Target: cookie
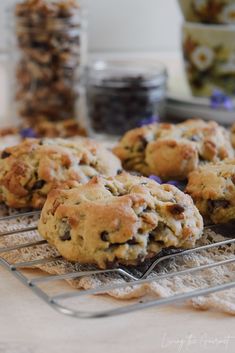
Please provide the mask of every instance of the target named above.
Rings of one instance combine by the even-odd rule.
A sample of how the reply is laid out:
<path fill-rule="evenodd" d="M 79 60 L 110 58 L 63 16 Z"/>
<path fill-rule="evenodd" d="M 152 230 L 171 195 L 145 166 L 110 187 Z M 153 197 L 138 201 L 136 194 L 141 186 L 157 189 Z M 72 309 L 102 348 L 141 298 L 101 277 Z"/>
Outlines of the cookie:
<path fill-rule="evenodd" d="M 29 131 L 33 131 L 34 134 L 35 132 L 36 137 L 43 137 L 52 138 L 57 137 L 64 138 L 68 138 L 76 136 L 82 136 L 86 138 L 87 134 L 86 130 L 82 127 L 80 123 L 74 119 L 68 119 L 64 121 L 52 122 L 44 119 L 40 119 L 35 126 L 32 124 L 23 124 L 23 132 L 26 128 L 26 133 L 29 128 Z M 18 132 L 22 132 L 22 130 Z"/>
<path fill-rule="evenodd" d="M 45 202 L 48 192 L 53 188 L 68 180 L 84 183 L 94 176 L 100 174 L 111 176 L 116 174 L 121 167 L 120 160 L 109 151 L 99 144 L 91 140 L 84 138 L 77 138 L 73 140 L 57 139 L 27 139 L 16 146 L 7 148 L 0 153 L 0 201 L 11 207 L 16 208 L 30 207 L 35 208 L 41 208 Z"/>
<path fill-rule="evenodd" d="M 231 160 L 227 160 L 222 162 L 213 163 L 202 166 L 197 170 L 190 173 L 186 190 L 187 193 L 191 195 L 199 211 L 208 222 L 219 223 L 225 223 L 232 219 L 235 219 L 235 159 Z"/>
<path fill-rule="evenodd" d="M 235 150 L 235 123 L 233 124 L 232 125 L 230 129 L 230 140 L 233 147 Z"/>
<path fill-rule="evenodd" d="M 147 258 L 153 257 L 163 249 L 168 247 L 185 248 L 193 247 L 197 239 L 201 236 L 203 228 L 203 221 L 190 196 L 185 194 L 172 185 L 165 184 L 161 185 L 154 181 L 144 177 L 134 176 L 126 172 L 113 177 L 94 177 L 87 184 L 68 189 L 59 188 L 50 192 L 42 211 L 38 227 L 40 233 L 50 244 L 54 245 L 62 256 L 71 261 L 76 261 L 86 264 L 95 264 L 101 268 L 122 264 L 127 265 L 135 265 L 141 263 Z"/>
<path fill-rule="evenodd" d="M 234 152 L 229 139 L 229 133 L 215 122 L 206 122 L 202 120 L 188 120 L 179 124 L 168 124 L 164 123 L 147 125 L 130 131 L 125 134 L 113 151 L 121 160 L 125 169 L 136 171 L 148 176 L 152 174 L 160 177 L 164 180 L 168 180 L 172 179 L 181 180 L 186 179 L 189 173 L 197 168 L 201 162 L 206 162 L 223 160 L 234 156 Z"/>

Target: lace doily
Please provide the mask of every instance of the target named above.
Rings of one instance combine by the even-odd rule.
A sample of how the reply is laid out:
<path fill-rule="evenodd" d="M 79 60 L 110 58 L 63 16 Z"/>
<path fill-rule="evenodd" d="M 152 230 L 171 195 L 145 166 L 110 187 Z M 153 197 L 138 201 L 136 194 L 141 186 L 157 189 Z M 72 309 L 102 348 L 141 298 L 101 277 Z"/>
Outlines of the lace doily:
<path fill-rule="evenodd" d="M 177 294 L 211 286 L 226 283 L 235 280 L 235 262 L 232 263 L 202 270 L 192 274 L 176 275 L 174 277 L 156 280 L 134 286 L 130 285 L 109 291 L 107 294 L 118 299 L 127 299 L 147 297 L 161 298 L 171 296 Z M 219 248 L 215 248 L 188 255 L 178 256 L 172 261 L 165 261 L 158 265 L 151 275 L 166 273 L 206 264 L 211 264 L 220 261 L 234 258 L 235 248 L 235 244 L 230 244 Z M 204 309 L 213 309 L 235 315 L 235 288 L 230 290 L 219 292 L 206 296 L 194 298 L 186 302 L 195 308 Z M 39 246 L 21 249 L 9 253 L 3 254 L 4 258 L 11 263 L 35 260 L 47 257 L 59 256 L 58 252 L 54 248 L 47 244 Z M 124 283 L 125 279 L 117 274 L 108 274 L 69 280 L 67 281 L 73 288 L 84 289 L 96 288 L 99 286 L 120 283 Z M 34 266 L 49 274 L 61 274 L 78 271 L 95 269 L 94 267 L 81 265 L 77 263 L 73 264 L 65 260 L 58 260 L 46 264 Z M 4 237 L 0 237 L 0 246 L 9 246 L 39 240 L 41 239 L 37 232 L 33 231 Z M 27 218 L 0 222 L 0 232 L 8 230 L 18 229 L 27 225 L 37 224 L 33 216 L 31 219 Z M 220 241 L 226 238 L 209 230 L 206 230 L 202 238 L 198 241 L 197 246 Z M 1 208 L 0 216 L 4 215 L 8 213 L 7 209 Z M 135 269 L 135 273 L 139 274 L 139 269 Z"/>

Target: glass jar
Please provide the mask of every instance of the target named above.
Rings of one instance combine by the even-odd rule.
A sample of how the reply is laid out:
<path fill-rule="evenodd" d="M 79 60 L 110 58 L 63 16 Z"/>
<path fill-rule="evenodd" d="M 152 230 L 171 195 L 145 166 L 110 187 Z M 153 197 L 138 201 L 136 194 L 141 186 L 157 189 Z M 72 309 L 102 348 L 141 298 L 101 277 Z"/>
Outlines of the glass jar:
<path fill-rule="evenodd" d="M 0 128 L 4 127 L 4 128 L 9 126 L 11 124 L 15 125 L 16 122 L 14 117 L 11 114 L 11 103 L 10 86 L 8 74 L 8 67 L 9 57 L 7 52 L 5 51 L 2 52 L 0 48 Z"/>
<path fill-rule="evenodd" d="M 16 90 L 14 94 L 16 105 L 17 114 L 28 121 L 32 126 L 39 121 L 59 121 L 67 119 L 76 118 L 78 114 L 78 105 L 80 78 L 82 74 L 82 70 L 86 57 L 86 31 L 82 5 L 80 1 L 72 0 L 23 0 L 14 5 L 13 15 L 15 46 L 12 47 L 12 54 L 15 58 L 13 71 L 15 76 L 14 85 Z M 16 47 L 18 48 L 16 56 L 15 53 Z"/>
<path fill-rule="evenodd" d="M 143 119 L 152 119 L 156 116 L 163 114 L 166 89 L 167 74 L 164 65 L 157 63 L 136 62 L 131 60 L 126 61 L 96 61 L 87 68 L 86 81 L 86 89 L 88 113 L 88 120 L 92 132 L 114 135 L 120 135 L 127 131 L 140 125 Z"/>
<path fill-rule="evenodd" d="M 0 48 L 0 127 L 6 128 L 10 125 L 15 125 L 16 121 L 14 116 L 11 113 L 11 93 L 10 95 L 11 88 L 11 84 L 9 78 L 9 62 L 10 56 L 8 39 L 7 24 L 8 16 L 6 15 L 8 7 L 14 4 L 15 0 L 7 0 L 3 1 L 0 1 L 0 31 L 1 35 Z"/>

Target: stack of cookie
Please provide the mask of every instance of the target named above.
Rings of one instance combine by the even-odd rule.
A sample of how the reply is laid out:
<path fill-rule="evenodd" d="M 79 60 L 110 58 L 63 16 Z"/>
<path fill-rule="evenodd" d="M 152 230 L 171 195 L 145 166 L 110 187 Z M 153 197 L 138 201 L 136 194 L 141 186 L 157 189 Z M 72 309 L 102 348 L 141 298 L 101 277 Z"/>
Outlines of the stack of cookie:
<path fill-rule="evenodd" d="M 123 171 L 120 160 L 112 153 L 96 142 L 85 138 L 77 138 L 73 140 L 55 139 L 27 139 L 16 146 L 7 148 L 2 151 L 0 161 L 0 200 L 10 207 L 19 208 L 43 208 L 39 224 L 39 231 L 41 235 L 57 248 L 62 255 L 69 260 L 95 264 L 103 268 L 120 264 L 135 265 L 155 255 L 165 247 L 192 247 L 201 235 L 203 226 L 202 219 L 191 198 L 172 185 L 161 185 L 148 178 L 132 175 Z"/>
<path fill-rule="evenodd" d="M 56 139 L 26 139 L 17 146 L 8 148 L 2 151 L 0 161 L 0 200 L 10 207 L 19 208 L 29 207 L 42 209 L 38 227 L 40 234 L 68 260 L 83 263 L 96 264 L 100 269 L 121 264 L 136 265 L 148 258 L 152 258 L 164 248 L 192 248 L 203 233 L 203 217 L 217 223 L 235 218 L 234 196 L 235 192 L 235 167 L 234 152 L 230 139 L 234 135 L 214 122 L 207 122 L 200 120 L 190 120 L 177 125 L 156 123 L 132 130 L 126 133 L 112 152 L 96 142 L 85 138 L 77 138 L 72 140 Z M 160 178 L 166 182 L 170 180 L 183 180 L 187 183 L 186 194 L 175 186 L 150 180 Z"/>

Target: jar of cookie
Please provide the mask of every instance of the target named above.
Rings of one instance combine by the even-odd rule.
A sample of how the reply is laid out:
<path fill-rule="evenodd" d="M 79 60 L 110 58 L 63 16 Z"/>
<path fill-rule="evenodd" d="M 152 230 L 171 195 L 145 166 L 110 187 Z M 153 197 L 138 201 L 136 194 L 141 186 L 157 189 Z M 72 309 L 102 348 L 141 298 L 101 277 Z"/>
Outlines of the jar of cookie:
<path fill-rule="evenodd" d="M 14 40 L 15 46 L 12 55 L 16 59 L 14 60 L 15 90 L 14 94 L 16 106 L 17 115 L 23 118 L 33 126 L 42 121 L 61 121 L 69 119 L 75 119 L 78 114 L 78 104 L 82 70 L 86 57 L 86 25 L 84 17 L 84 9 L 80 1 L 76 0 L 22 0 L 15 5 L 12 11 L 13 22 Z M 15 55 L 15 49 L 17 46 L 17 55 Z"/>
<path fill-rule="evenodd" d="M 108 61 L 95 61 L 88 66 L 86 73 L 86 86 L 88 114 L 88 119 L 91 132 L 99 134 L 120 135 L 128 130 L 139 126 L 146 121 L 154 121 L 160 116 L 162 117 L 164 113 L 164 103 L 166 91 L 167 73 L 163 64 L 156 62 L 149 62 L 141 60 L 136 61 L 132 60 L 121 60 L 117 61 L 112 60 Z"/>

